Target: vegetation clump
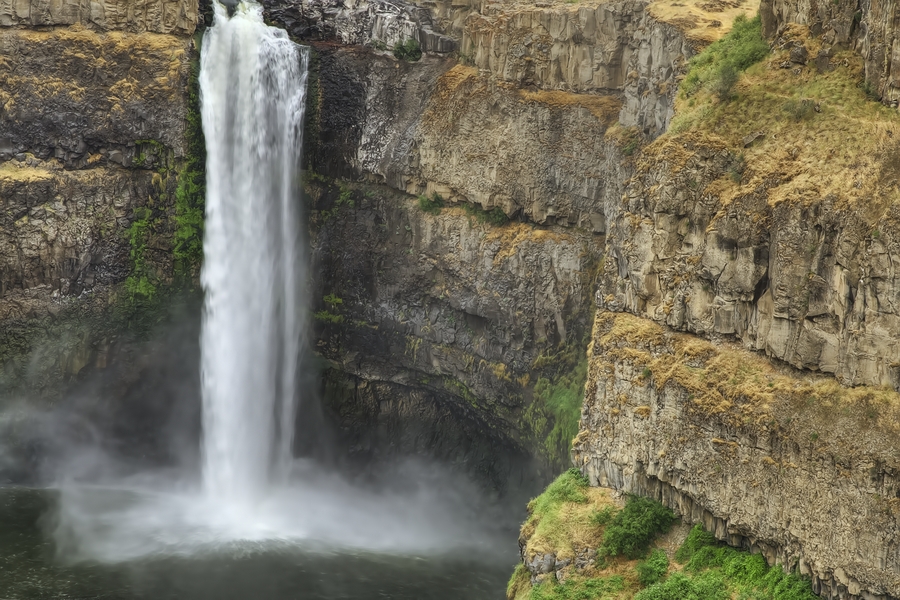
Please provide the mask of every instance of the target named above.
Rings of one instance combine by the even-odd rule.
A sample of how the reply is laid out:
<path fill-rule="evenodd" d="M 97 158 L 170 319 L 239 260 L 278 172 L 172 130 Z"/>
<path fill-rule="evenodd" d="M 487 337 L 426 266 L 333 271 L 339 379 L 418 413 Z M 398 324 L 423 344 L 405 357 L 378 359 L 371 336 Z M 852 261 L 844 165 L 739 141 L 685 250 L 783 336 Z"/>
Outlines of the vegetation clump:
<path fill-rule="evenodd" d="M 661 580 L 667 574 L 669 567 L 669 562 L 668 557 L 664 551 L 660 549 L 654 549 L 646 560 L 639 563 L 636 567 L 640 584 L 644 586 L 649 586 Z"/>
<path fill-rule="evenodd" d="M 577 434 L 584 394 L 584 388 L 587 376 L 588 357 L 584 356 L 571 371 L 559 375 L 554 378 L 542 377 L 537 380 L 534 390 L 535 399 L 548 415 L 552 417 L 552 426 L 544 441 L 545 450 L 550 458 L 554 460 L 567 455 L 573 440 Z"/>
<path fill-rule="evenodd" d="M 125 289 L 131 302 L 140 299 L 152 299 L 156 292 L 157 276 L 146 258 L 147 243 L 150 230 L 150 218 L 153 210 L 147 207 L 137 207 L 134 212 L 134 219 L 128 229 L 127 234 L 130 248 L 129 252 L 131 263 L 131 272 L 125 281 Z"/>
<path fill-rule="evenodd" d="M 478 206 L 467 202 L 462 204 L 463 209 L 468 216 L 475 218 L 477 222 L 484 224 L 485 223 L 496 226 L 501 226 L 507 223 L 509 219 L 506 214 L 501 208 L 497 207 L 487 210 L 482 209 Z"/>
<path fill-rule="evenodd" d="M 690 69 L 682 84 L 682 92 L 687 98 L 706 87 L 722 101 L 729 99 L 741 72 L 764 58 L 769 52 L 769 46 L 762 34 L 760 16 L 749 19 L 740 14 L 735 20 L 732 29 L 726 36 L 712 44 L 690 61 Z"/>
<path fill-rule="evenodd" d="M 622 550 L 615 556 L 609 552 L 588 565 L 575 567 L 571 560 L 557 572 L 539 576 L 543 579 L 532 586 L 529 568 L 522 564 L 518 565 L 507 586 L 507 598 L 511 600 L 734 600 L 814 600 L 810 582 L 792 574 L 786 574 L 778 567 L 769 567 L 762 556 L 733 548 L 719 542 L 699 524 L 693 527 L 674 555 L 652 539 L 671 526 L 675 518 L 669 509 L 647 498 L 630 497 L 623 509 L 616 510 L 606 490 L 588 486 L 587 481 L 577 469 L 570 469 L 555 480 L 544 493 L 529 504 L 529 518 L 523 526 L 521 537 L 527 540 L 525 555 L 537 557 L 550 552 L 559 560 L 572 559 L 572 549 L 602 543 L 601 550 L 611 544 Z M 644 554 L 648 548 L 650 552 L 645 560 L 639 561 L 628 557 Z"/>
<path fill-rule="evenodd" d="M 438 193 L 433 193 L 431 197 L 424 195 L 418 196 L 418 204 L 420 209 L 425 212 L 431 214 L 436 215 L 440 214 L 441 210 L 445 204 L 443 199 Z"/>
<path fill-rule="evenodd" d="M 420 60 L 422 56 L 422 51 L 419 43 L 415 38 L 410 38 L 405 41 L 398 41 L 393 48 L 393 55 L 399 60 L 403 60 L 413 62 Z"/>
<path fill-rule="evenodd" d="M 185 135 L 187 150 L 184 162 L 178 174 L 175 196 L 175 226 L 173 254 L 175 261 L 175 275 L 185 281 L 191 281 L 196 278 L 203 256 L 202 242 L 203 238 L 205 203 L 205 172 L 206 152 L 201 120 L 198 77 L 199 73 L 199 62 L 193 61 L 188 91 L 188 102 Z"/>
<path fill-rule="evenodd" d="M 330 324 L 342 324 L 344 321 L 344 316 L 339 313 L 343 300 L 335 294 L 331 293 L 323 297 L 323 301 L 328 307 L 328 309 L 319 311 L 314 314 L 315 319 L 321 323 Z"/>
<path fill-rule="evenodd" d="M 601 546 L 597 553 L 602 556 L 623 556 L 630 559 L 640 558 L 646 554 L 653 539 L 659 534 L 668 530 L 676 519 L 674 513 L 668 508 L 655 501 L 637 496 L 630 496 L 624 509 L 615 516 L 606 528 Z"/>
<path fill-rule="evenodd" d="M 654 584 L 641 591 L 635 596 L 635 600 L 729 600 L 735 597 L 756 600 L 812 600 L 816 598 L 808 581 L 793 574 L 787 574 L 778 567 L 769 567 L 761 555 L 735 549 L 717 541 L 698 524 L 692 530 L 675 555 L 676 560 L 685 564 L 683 573 L 674 573 L 665 580 Z"/>

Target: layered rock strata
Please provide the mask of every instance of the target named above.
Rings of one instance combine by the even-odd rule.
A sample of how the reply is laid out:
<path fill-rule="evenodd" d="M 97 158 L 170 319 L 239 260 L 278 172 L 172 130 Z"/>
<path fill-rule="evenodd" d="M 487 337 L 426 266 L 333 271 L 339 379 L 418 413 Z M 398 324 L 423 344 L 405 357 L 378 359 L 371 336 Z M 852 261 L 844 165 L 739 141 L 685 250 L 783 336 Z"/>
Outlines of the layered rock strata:
<path fill-rule="evenodd" d="M 475 452 L 483 443 L 498 444 L 521 456 L 554 452 L 539 465 L 541 477 L 551 477 L 565 459 L 565 450 L 540 448 L 548 417 L 543 408 L 527 414 L 540 372 L 564 360 L 555 356 L 563 347 L 576 357 L 589 324 L 592 275 L 599 258 L 590 233 L 557 227 L 545 228 L 522 223 L 488 226 L 461 208 L 444 207 L 438 215 L 423 211 L 416 202 L 379 185 L 352 189 L 345 186 L 342 193 L 354 206 L 331 204 L 341 197 L 312 185 L 320 222 L 315 244 L 316 270 L 322 273 L 313 301 L 327 314 L 319 314 L 321 337 L 318 348 L 344 376 L 332 375 L 334 411 L 350 415 L 366 406 L 374 407 L 364 419 L 341 418 L 355 448 L 373 448 L 387 422 L 399 433 L 403 428 L 394 414 L 406 415 L 410 433 L 393 441 L 394 450 L 421 450 L 430 445 L 452 459 L 461 461 L 460 452 Z M 513 467 L 506 465 L 508 452 L 486 452 L 470 462 L 500 485 Z M 470 431 L 469 438 L 481 440 L 465 445 L 447 444 L 445 439 L 457 430 Z"/>
<path fill-rule="evenodd" d="M 173 270 L 174 199 L 178 172 L 185 154 L 185 124 L 193 31 L 197 22 L 197 2 L 172 2 L 76 4 L 13 2 L 0 5 L 0 153 L 0 364 L 0 393 L 36 391 L 39 396 L 53 397 L 87 365 L 102 366 L 109 337 L 117 335 L 101 326 L 121 284 L 138 268 L 157 283 L 171 281 Z M 74 321 L 98 324 L 85 332 Z"/>
<path fill-rule="evenodd" d="M 1 0 L 0 5 L 0 27 L 10 27 L 25 28 L 82 26 L 99 31 L 120 31 L 132 33 L 146 32 L 181 35 L 192 35 L 198 23 L 198 9 L 197 0 L 118 0 L 94 2 L 65 2 L 58 0 L 43 2 L 31 0 Z"/>
<path fill-rule="evenodd" d="M 900 419 L 900 398 L 895 392 L 869 388 L 845 389 L 829 378 L 801 373 L 787 367 L 781 368 L 736 346 L 706 342 L 685 334 L 675 334 L 650 321 L 629 315 L 600 311 L 595 322 L 581 431 L 575 441 L 574 460 L 593 483 L 657 498 L 693 522 L 701 522 L 720 539 L 764 553 L 768 561 L 811 577 L 815 590 L 825 598 L 892 598 L 900 595 L 900 455 L 895 445 Z"/>

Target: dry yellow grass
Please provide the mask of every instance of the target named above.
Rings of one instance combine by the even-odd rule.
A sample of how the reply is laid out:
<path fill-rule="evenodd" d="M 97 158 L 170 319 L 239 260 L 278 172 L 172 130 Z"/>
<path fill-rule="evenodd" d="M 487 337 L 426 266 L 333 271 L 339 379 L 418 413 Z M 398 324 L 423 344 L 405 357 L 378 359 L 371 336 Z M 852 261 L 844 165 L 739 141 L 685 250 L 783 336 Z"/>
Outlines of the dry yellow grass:
<path fill-rule="evenodd" d="M 555 90 L 541 90 L 531 91 L 518 88 L 518 92 L 524 101 L 541 103 L 552 108 L 558 108 L 569 109 L 573 107 L 580 107 L 587 110 L 608 127 L 616 122 L 622 105 L 621 99 L 613 96 L 605 96 L 586 94 L 578 94 Z"/>
<path fill-rule="evenodd" d="M 865 386 L 849 388 L 840 385 L 833 377 L 797 371 L 733 344 L 721 342 L 714 344 L 691 335 L 667 333 L 662 326 L 627 313 L 598 313 L 595 325 L 595 343 L 592 349 L 592 360 L 607 364 L 626 362 L 652 374 L 652 383 L 660 391 L 672 382 L 687 391 L 691 407 L 708 415 L 715 415 L 734 424 L 766 424 L 775 416 L 792 415 L 823 426 L 835 425 L 838 417 L 864 419 L 870 432 L 877 429 L 886 434 L 900 435 L 900 394 L 888 388 Z"/>
<path fill-rule="evenodd" d="M 608 507 L 618 508 L 622 504 L 614 502 L 608 489 L 596 487 L 589 487 L 582 490 L 588 501 L 581 503 L 566 502 L 558 510 L 544 516 L 543 519 L 532 516 L 523 524 L 520 537 L 527 539 L 526 555 L 553 553 L 561 560 L 574 557 L 576 553 L 584 548 L 598 548 L 602 540 L 603 529 L 591 522 L 591 515 Z"/>
<path fill-rule="evenodd" d="M 54 178 L 54 174 L 45 169 L 37 167 L 28 167 L 12 161 L 8 161 L 0 165 L 0 182 L 33 183 L 50 180 Z"/>
<path fill-rule="evenodd" d="M 648 10 L 653 17 L 663 22 L 668 23 L 682 30 L 688 39 L 697 42 L 698 46 L 706 45 L 721 38 L 729 31 L 735 19 L 740 15 L 753 16 L 758 12 L 759 0 L 656 0 L 649 5 Z"/>
<path fill-rule="evenodd" d="M 735 88 L 735 97 L 729 101 L 720 101 L 711 93 L 700 91 L 689 99 L 681 95 L 676 104 L 676 116 L 667 134 L 645 149 L 642 166 L 649 169 L 656 161 L 664 160 L 676 171 L 685 165 L 698 147 L 727 151 L 744 155 L 746 170 L 738 183 L 724 172 L 719 180 L 706 184 L 704 192 L 719 197 L 722 206 L 764 187 L 770 206 L 787 201 L 812 204 L 833 193 L 839 206 L 865 204 L 876 217 L 890 204 L 900 199 L 896 170 L 900 163 L 900 117 L 896 111 L 868 98 L 862 88 L 862 61 L 854 52 L 841 52 L 830 58 L 834 71 L 818 73 L 811 61 L 806 67 L 780 68 L 788 58 L 788 50 L 779 50 L 746 71 Z M 809 37 L 804 27 L 794 26 L 786 33 L 790 40 L 806 44 L 812 57 L 818 50 L 821 41 Z M 763 132 L 762 136 L 745 149 L 743 139 L 754 132 Z M 801 113 L 795 107 L 804 100 L 808 109 Z"/>

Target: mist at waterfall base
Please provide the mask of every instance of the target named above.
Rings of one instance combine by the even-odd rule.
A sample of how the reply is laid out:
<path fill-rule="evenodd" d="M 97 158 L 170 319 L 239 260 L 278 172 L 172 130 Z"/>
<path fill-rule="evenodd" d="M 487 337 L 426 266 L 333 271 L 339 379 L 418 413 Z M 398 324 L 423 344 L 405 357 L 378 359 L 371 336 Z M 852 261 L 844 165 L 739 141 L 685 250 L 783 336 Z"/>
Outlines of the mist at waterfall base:
<path fill-rule="evenodd" d="M 304 372 L 308 372 L 304 290 L 307 259 L 297 203 L 307 57 L 282 31 L 264 26 L 260 6 L 243 1 L 232 14 L 216 3 L 214 25 L 204 36 L 200 76 L 204 130 L 207 142 L 207 211 L 202 280 L 204 296 L 200 342 L 200 386 L 202 401 L 202 436 L 199 452 L 181 434 L 171 438 L 186 461 L 157 470 L 116 456 L 114 444 L 66 438 L 66 426 L 56 418 L 47 418 L 48 435 L 57 446 L 54 489 L 0 488 L 0 522 L 12 525 L 0 529 L 0 597 L 229 598 L 499 598 L 515 556 L 515 529 L 510 526 L 519 516 L 488 500 L 481 489 L 459 474 L 423 460 L 408 459 L 361 474 L 346 474 L 329 462 L 293 457 L 295 425 L 308 432 L 320 429 L 304 391 Z"/>

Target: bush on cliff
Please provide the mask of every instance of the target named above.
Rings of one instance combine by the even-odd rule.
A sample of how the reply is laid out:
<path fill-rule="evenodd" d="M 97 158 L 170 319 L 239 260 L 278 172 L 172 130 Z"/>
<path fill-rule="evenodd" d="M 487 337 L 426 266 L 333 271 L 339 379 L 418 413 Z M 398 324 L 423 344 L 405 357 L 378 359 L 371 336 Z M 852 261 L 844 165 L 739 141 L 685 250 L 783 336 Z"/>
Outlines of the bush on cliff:
<path fill-rule="evenodd" d="M 769 52 L 769 47 L 761 32 L 761 22 L 759 16 L 749 20 L 741 14 L 735 19 L 732 30 L 723 38 L 713 43 L 690 61 L 690 69 L 682 84 L 682 90 L 685 96 L 691 96 L 705 87 L 722 100 L 730 98 L 732 90 L 738 79 L 739 73 L 763 59 Z"/>
<path fill-rule="evenodd" d="M 660 549 L 654 549 L 646 560 L 639 563 L 636 568 L 639 582 L 644 586 L 648 586 L 657 582 L 665 576 L 668 570 L 669 562 L 666 552 Z"/>
<path fill-rule="evenodd" d="M 683 573 L 675 573 L 663 581 L 649 587 L 635 595 L 635 600 L 728 600 L 735 597 L 751 600 L 813 600 L 817 597 L 812 592 L 809 582 L 792 574 L 786 574 L 778 567 L 769 567 L 761 555 L 735 549 L 718 542 L 711 533 L 707 532 L 698 524 L 692 530 L 675 555 L 677 561 L 685 564 Z"/>
<path fill-rule="evenodd" d="M 422 51 L 419 43 L 415 38 L 411 38 L 403 42 L 397 42 L 393 49 L 394 56 L 399 60 L 403 60 L 413 62 L 420 60 L 422 56 Z"/>
<path fill-rule="evenodd" d="M 618 512 L 606 528 L 599 552 L 600 556 L 624 556 L 630 559 L 635 559 L 645 555 L 651 543 L 656 536 L 668 530 L 677 518 L 670 509 L 655 501 L 637 496 L 630 496 L 624 509 Z"/>
<path fill-rule="evenodd" d="M 439 214 L 444 206 L 444 200 L 439 194 L 435 193 L 430 198 L 425 195 L 418 196 L 418 204 L 420 209 L 425 212 L 430 214 L 437 215 Z"/>

